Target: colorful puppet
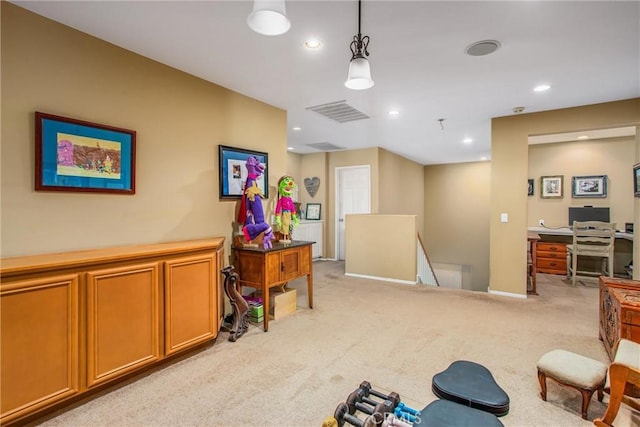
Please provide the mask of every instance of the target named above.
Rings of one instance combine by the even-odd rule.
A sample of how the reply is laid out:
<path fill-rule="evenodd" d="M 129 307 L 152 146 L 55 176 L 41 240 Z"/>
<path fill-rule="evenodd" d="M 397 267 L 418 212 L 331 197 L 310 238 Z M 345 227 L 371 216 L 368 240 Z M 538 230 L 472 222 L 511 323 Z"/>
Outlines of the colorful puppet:
<path fill-rule="evenodd" d="M 295 209 L 295 205 L 291 196 L 295 187 L 295 182 L 291 176 L 283 176 L 278 183 L 278 199 L 275 210 L 276 222 L 280 232 L 283 234 L 285 242 L 291 240 L 291 237 L 294 226 L 298 226 L 299 222 Z"/>
<path fill-rule="evenodd" d="M 240 209 L 238 216 L 238 222 L 245 223 L 242 230 L 246 241 L 250 241 L 256 238 L 263 232 L 263 245 L 265 249 L 273 247 L 271 242 L 274 238 L 273 230 L 265 220 L 262 204 L 263 193 L 257 184 L 257 179 L 264 171 L 264 165 L 261 165 L 257 157 L 251 156 L 247 159 L 246 166 L 248 174 L 245 184 Z"/>

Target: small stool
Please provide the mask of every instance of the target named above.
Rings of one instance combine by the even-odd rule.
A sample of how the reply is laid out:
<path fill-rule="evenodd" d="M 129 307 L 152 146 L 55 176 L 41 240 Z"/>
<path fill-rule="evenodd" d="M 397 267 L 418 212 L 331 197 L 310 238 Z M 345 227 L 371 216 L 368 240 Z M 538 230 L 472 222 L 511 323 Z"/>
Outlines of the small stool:
<path fill-rule="evenodd" d="M 582 418 L 586 420 L 587 418 L 588 407 L 593 393 L 597 391 L 598 401 L 602 402 L 603 398 L 603 394 L 607 371 L 607 366 L 601 362 L 567 351 L 558 349 L 549 352 L 543 355 L 537 363 L 538 377 L 541 388 L 541 397 L 543 401 L 547 401 L 547 395 L 546 378 L 550 378 L 562 385 L 578 390 L 582 396 Z"/>

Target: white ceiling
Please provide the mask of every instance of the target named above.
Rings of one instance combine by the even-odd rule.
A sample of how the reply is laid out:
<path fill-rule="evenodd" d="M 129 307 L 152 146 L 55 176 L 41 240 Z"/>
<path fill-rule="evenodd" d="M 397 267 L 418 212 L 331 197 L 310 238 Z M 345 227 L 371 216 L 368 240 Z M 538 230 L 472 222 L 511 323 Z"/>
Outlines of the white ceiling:
<path fill-rule="evenodd" d="M 490 158 L 491 118 L 513 114 L 513 107 L 524 107 L 526 113 L 640 97 L 640 1 L 439 1 L 365 1 L 362 5 L 362 34 L 370 36 L 369 56 L 375 87 L 361 92 L 344 88 L 350 57 L 349 44 L 357 30 L 357 1 L 287 1 L 286 6 L 292 25 L 289 33 L 272 37 L 257 35 L 246 26 L 246 18 L 252 9 L 252 1 L 11 1 L 17 5 L 175 68 L 286 110 L 288 119 L 288 144 L 297 153 L 319 152 L 307 145 L 325 142 L 349 149 L 377 146 L 424 164 L 467 162 Z M 371 118 L 340 124 L 305 108 L 342 99 Z M 500 41 L 501 48 L 489 56 L 474 57 L 465 54 L 466 46 L 486 38 Z M 320 39 L 324 45 L 317 52 L 304 49 L 303 42 L 312 36 Z M 552 85 L 549 91 L 536 94 L 532 89 L 541 82 Z M 395 118 L 387 114 L 393 108 L 401 113 Z M 469 145 L 462 142 L 466 137 L 474 140 Z"/>

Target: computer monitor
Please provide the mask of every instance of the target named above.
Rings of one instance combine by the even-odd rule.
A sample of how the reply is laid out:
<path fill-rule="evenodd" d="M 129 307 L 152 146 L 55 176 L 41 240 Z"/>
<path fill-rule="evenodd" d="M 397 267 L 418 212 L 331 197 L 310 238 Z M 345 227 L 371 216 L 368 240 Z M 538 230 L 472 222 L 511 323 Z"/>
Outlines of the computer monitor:
<path fill-rule="evenodd" d="M 569 207 L 568 214 L 569 226 L 573 226 L 573 221 L 593 221 L 610 222 L 610 209 L 607 207 L 596 207 L 586 206 L 584 207 Z"/>

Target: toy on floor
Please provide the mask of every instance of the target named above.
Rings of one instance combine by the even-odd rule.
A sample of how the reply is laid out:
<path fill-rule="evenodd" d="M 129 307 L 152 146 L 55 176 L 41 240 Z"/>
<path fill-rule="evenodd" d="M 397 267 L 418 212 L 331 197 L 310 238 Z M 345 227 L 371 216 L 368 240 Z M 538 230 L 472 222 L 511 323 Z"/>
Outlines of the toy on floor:
<path fill-rule="evenodd" d="M 272 228 L 265 220 L 262 204 L 263 193 L 257 184 L 257 179 L 264 171 L 265 167 L 260 163 L 258 158 L 254 156 L 250 156 L 246 162 L 246 168 L 248 173 L 243 192 L 240 209 L 238 215 L 238 222 L 244 224 L 242 230 L 246 241 L 250 242 L 262 234 L 263 238 L 263 247 L 266 249 L 272 247 L 271 241 L 275 238 Z"/>
<path fill-rule="evenodd" d="M 290 242 L 294 226 L 298 226 L 299 222 L 292 196 L 295 185 L 293 177 L 284 175 L 278 182 L 278 198 L 275 211 L 276 224 L 278 227 L 278 231 L 284 235 L 282 241 L 286 242 Z"/>

